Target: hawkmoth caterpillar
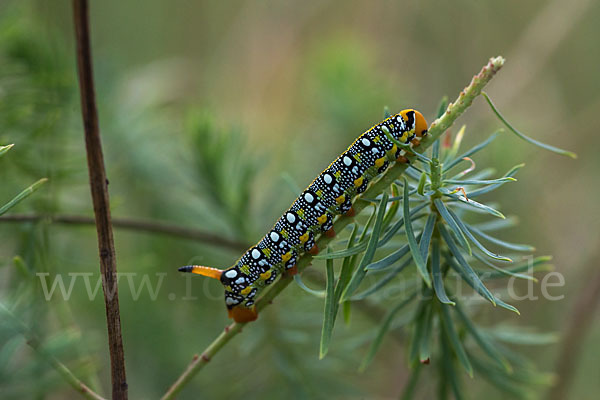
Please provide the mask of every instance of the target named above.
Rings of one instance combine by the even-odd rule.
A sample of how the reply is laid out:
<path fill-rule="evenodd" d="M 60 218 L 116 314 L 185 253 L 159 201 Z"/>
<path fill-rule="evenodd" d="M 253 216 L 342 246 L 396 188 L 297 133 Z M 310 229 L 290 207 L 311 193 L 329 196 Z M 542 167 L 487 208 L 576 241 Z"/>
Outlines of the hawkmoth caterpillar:
<path fill-rule="evenodd" d="M 386 170 L 391 162 L 407 162 L 400 148 L 388 137 L 390 136 L 401 143 L 417 145 L 420 138 L 427 133 L 427 122 L 421 113 L 412 109 L 407 109 L 384 120 L 361 135 L 306 188 L 264 237 L 254 246 L 247 250 L 233 266 L 224 270 L 204 266 L 192 265 L 179 268 L 179 271 L 194 273 L 220 280 L 225 288 L 225 301 L 229 316 L 237 322 L 248 322 L 257 319 L 255 301 L 260 292 L 284 272 L 293 275 L 297 273 L 296 260 L 305 253 L 317 254 L 319 250 L 315 243 L 319 235 L 336 236 L 332 226 L 336 216 L 353 214 L 352 201 L 356 195 L 365 191 L 369 183 Z"/>

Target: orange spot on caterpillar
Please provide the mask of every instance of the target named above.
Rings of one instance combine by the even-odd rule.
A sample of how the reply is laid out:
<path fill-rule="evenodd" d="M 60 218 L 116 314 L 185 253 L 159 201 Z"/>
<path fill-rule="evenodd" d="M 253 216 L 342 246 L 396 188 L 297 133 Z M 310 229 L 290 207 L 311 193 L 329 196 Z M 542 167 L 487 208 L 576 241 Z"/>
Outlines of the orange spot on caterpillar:
<path fill-rule="evenodd" d="M 336 236 L 336 233 L 333 227 L 331 228 L 325 232 L 325 235 L 330 238 L 332 238 Z"/>
<path fill-rule="evenodd" d="M 319 249 L 317 245 L 316 244 L 310 249 L 309 253 L 314 256 L 315 254 L 316 256 L 319 252 Z"/>
<path fill-rule="evenodd" d="M 255 306 L 249 308 L 239 305 L 241 306 L 235 306 L 227 311 L 230 319 L 231 317 L 235 322 L 242 323 L 250 322 L 255 320 L 258 318 L 258 314 L 256 310 Z"/>

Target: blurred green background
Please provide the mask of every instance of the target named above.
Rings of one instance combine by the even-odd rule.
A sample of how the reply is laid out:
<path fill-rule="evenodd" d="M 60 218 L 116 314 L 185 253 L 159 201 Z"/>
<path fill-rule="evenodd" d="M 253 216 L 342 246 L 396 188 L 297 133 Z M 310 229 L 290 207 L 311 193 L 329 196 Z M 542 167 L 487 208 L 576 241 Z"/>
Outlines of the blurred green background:
<path fill-rule="evenodd" d="M 501 173 L 524 160 L 527 165 L 518 175 L 519 183 L 504 186 L 494 197 L 504 213 L 519 216 L 520 226 L 505 233 L 508 240 L 535 244 L 538 254 L 553 254 L 555 269 L 565 276 L 565 285 L 550 290 L 563 301 L 517 301 L 521 317 L 489 307 L 479 316 L 487 326 L 503 323 L 536 327 L 540 331 L 564 333 L 577 298 L 597 267 L 600 218 L 598 203 L 600 96 L 599 2 L 589 0 L 477 2 L 391 1 L 129 1 L 108 0 L 91 4 L 92 41 L 98 106 L 114 218 L 139 218 L 197 228 L 246 244 L 258 240 L 297 195 L 288 182 L 304 187 L 359 134 L 382 119 L 384 105 L 394 111 L 414 106 L 431 121 L 443 94 L 453 99 L 490 56 L 505 55 L 507 64 L 486 90 L 513 124 L 531 136 L 579 153 L 575 161 L 527 146 L 506 132 L 476 160 L 483 166 L 492 165 Z M 16 144 L 0 161 L 0 204 L 39 178 L 48 177 L 50 181 L 10 214 L 92 215 L 76 78 L 71 3 L 64 0 L 7 0 L 0 2 L 0 144 Z M 328 357 L 317 360 L 323 302 L 293 286 L 207 366 L 182 393 L 181 398 L 396 398 L 408 375 L 403 344 L 388 338 L 371 367 L 361 375 L 356 371 L 377 323 L 355 311 L 350 326 L 339 322 Z M 162 284 L 154 300 L 144 289 L 138 299 L 123 276 L 120 282 L 121 314 L 130 398 L 157 398 L 227 323 L 220 284 L 199 278 L 187 280 L 176 268 L 195 262 L 227 268 L 242 251 L 171 236 L 117 229 L 115 234 L 119 272 L 147 274 L 152 285 Z M 3 301 L 19 299 L 23 319 L 78 375 L 107 395 L 110 378 L 103 299 L 100 293 L 90 302 L 81 280 L 75 284 L 69 302 L 56 295 L 46 303 L 38 279 L 30 291 L 20 292 L 21 275 L 12 265 L 15 254 L 21 257 L 31 273 L 92 273 L 93 286 L 99 276 L 95 228 L 52 223 L 43 220 L 36 223 L 0 222 L 0 297 Z M 0 398 L 72 398 L 77 395 L 23 346 L 24 339 L 13 338 L 0 349 Z M 593 399 L 600 389 L 597 370 L 600 330 L 597 310 L 578 361 L 569 398 Z M 467 125 L 466 145 L 482 141 L 501 125 L 481 98 L 458 122 Z M 518 348 L 543 371 L 553 372 L 560 344 Z M 506 398 L 480 379 L 464 377 L 472 397 Z M 423 383 L 421 395 L 428 399 L 434 391 Z"/>

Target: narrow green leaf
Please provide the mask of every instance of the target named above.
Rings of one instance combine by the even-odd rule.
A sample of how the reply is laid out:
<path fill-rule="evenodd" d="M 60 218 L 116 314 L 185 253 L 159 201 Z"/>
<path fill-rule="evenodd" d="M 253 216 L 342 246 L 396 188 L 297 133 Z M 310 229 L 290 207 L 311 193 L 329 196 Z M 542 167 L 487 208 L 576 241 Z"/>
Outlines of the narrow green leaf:
<path fill-rule="evenodd" d="M 381 128 L 388 140 L 395 144 L 400 148 L 415 155 L 419 160 L 426 163 L 430 163 L 432 161 L 428 157 L 415 151 L 416 150 L 409 145 L 402 143 L 392 136 L 389 130 L 386 126 L 381 126 Z"/>
<path fill-rule="evenodd" d="M 395 217 L 400 206 L 400 202 L 392 200 L 392 198 L 387 199 L 391 204 L 384 218 L 382 226 L 383 229 L 387 229 L 387 228 Z M 391 184 L 392 195 L 397 197 L 399 194 L 399 190 L 396 184 Z"/>
<path fill-rule="evenodd" d="M 473 198 L 492 191 L 503 185 L 503 183 L 498 183 L 493 185 L 492 185 L 472 191 L 469 192 L 469 198 Z M 520 164 L 515 166 L 508 171 L 503 177 L 513 177 L 518 171 L 520 169 L 526 165 L 524 164 Z"/>
<path fill-rule="evenodd" d="M 306 286 L 298 273 L 293 278 L 295 283 L 303 290 L 308 293 L 316 297 L 321 298 L 325 298 L 326 294 L 326 290 L 318 290 L 312 289 Z"/>
<path fill-rule="evenodd" d="M 419 362 L 419 354 L 421 345 L 421 341 L 424 336 L 424 330 L 427 316 L 431 311 L 431 301 L 429 297 L 431 294 L 430 290 L 425 286 L 421 291 L 422 297 L 417 308 L 414 311 L 414 315 L 413 319 L 414 323 L 414 328 L 412 331 L 409 354 L 409 364 L 414 365 Z"/>
<path fill-rule="evenodd" d="M 410 376 L 408 383 L 406 385 L 401 398 L 403 400 L 413 400 L 415 392 L 419 379 L 422 368 L 422 364 L 417 364 L 413 369 Z"/>
<path fill-rule="evenodd" d="M 493 253 L 485 248 L 471 233 L 468 228 L 456 214 L 449 208 L 448 211 L 456 222 L 461 230 L 470 241 L 480 250 L 486 255 L 491 258 L 509 262 L 513 262 L 510 258 Z"/>
<path fill-rule="evenodd" d="M 444 304 L 455 305 L 453 301 L 449 299 L 445 291 L 443 280 L 443 277 L 440 266 L 440 249 L 439 240 L 435 238 L 432 244 L 432 258 L 431 262 L 434 288 L 436 295 L 440 302 Z"/>
<path fill-rule="evenodd" d="M 353 271 L 355 266 L 356 260 L 356 256 L 349 256 L 343 259 L 342 266 L 336 287 L 335 294 L 335 303 L 338 304 L 341 294 L 350 280 Z M 355 223 L 352 230 L 347 246 L 348 249 L 353 247 L 354 243 L 358 230 L 358 225 L 359 224 Z"/>
<path fill-rule="evenodd" d="M 361 260 L 350 281 L 344 290 L 341 297 L 340 302 L 343 302 L 349 299 L 354 292 L 359 286 L 367 272 L 365 267 L 372 262 L 378 243 L 380 233 L 382 229 L 382 224 L 386 209 L 386 205 L 388 201 L 388 194 L 384 191 L 381 201 L 370 238 L 366 249 Z"/>
<path fill-rule="evenodd" d="M 466 199 L 464 196 L 458 195 L 451 193 L 444 193 L 444 195 L 453 199 L 460 201 L 461 204 L 467 205 L 483 211 L 486 213 L 493 215 L 500 218 L 505 219 L 506 217 L 499 211 L 491 207 L 475 201 L 470 199 Z"/>
<path fill-rule="evenodd" d="M 510 326 L 502 326 L 489 330 L 485 333 L 503 342 L 512 344 L 525 345 L 548 345 L 556 343 L 560 338 L 560 334 L 553 332 L 537 332 L 531 328 Z"/>
<path fill-rule="evenodd" d="M 424 191 L 425 185 L 427 182 L 427 174 L 424 172 L 423 172 L 420 177 L 418 185 L 417 191 L 420 195 L 424 195 Z"/>
<path fill-rule="evenodd" d="M 467 330 L 475 340 L 483 351 L 491 357 L 502 368 L 508 373 L 512 373 L 512 367 L 506 358 L 502 354 L 492 341 L 486 336 L 481 333 L 470 318 L 464 311 L 461 305 L 457 304 L 455 308 L 457 313 L 467 329 Z"/>
<path fill-rule="evenodd" d="M 320 260 L 335 259 L 344 258 L 351 256 L 356 255 L 364 251 L 367 247 L 368 242 L 360 242 L 355 246 L 349 247 L 345 249 L 329 253 L 319 254 L 312 258 Z"/>
<path fill-rule="evenodd" d="M 511 399 L 524 399 L 535 398 L 535 396 L 527 395 L 527 392 L 521 387 L 514 384 L 510 379 L 513 374 L 508 374 L 503 370 L 498 370 L 495 364 L 484 362 L 473 357 L 473 365 L 480 376 L 500 390 L 509 395 Z"/>
<path fill-rule="evenodd" d="M 454 184 L 462 186 L 473 185 L 489 185 L 501 183 L 512 182 L 518 181 L 514 178 L 510 177 L 503 177 L 498 179 L 486 180 L 461 180 L 449 179 L 442 181 L 446 184 Z"/>
<path fill-rule="evenodd" d="M 425 262 L 422 256 L 418 245 L 415 238 L 410 219 L 410 215 L 408 195 L 408 186 L 405 182 L 404 189 L 404 200 L 403 202 L 404 220 L 408 222 L 405 225 L 406 236 L 410 249 L 413 259 L 414 260 L 418 270 L 428 287 L 431 287 L 431 280 L 429 276 Z M 403 180 L 406 182 L 406 179 Z"/>
<path fill-rule="evenodd" d="M 429 215 L 422 233 L 421 235 L 421 239 L 419 243 L 420 252 L 426 266 L 428 259 L 429 251 L 429 247 L 431 239 L 435 225 L 437 217 L 435 213 Z"/>
<path fill-rule="evenodd" d="M 453 159 L 456 155 L 464 137 L 464 136 L 466 129 L 466 125 L 462 125 L 452 142 L 452 145 L 448 150 L 445 155 L 443 162 L 445 163 L 449 160 Z"/>
<path fill-rule="evenodd" d="M 351 303 L 348 301 L 342 303 L 342 309 L 344 321 L 347 325 L 348 324 L 350 323 L 351 311 Z"/>
<path fill-rule="evenodd" d="M 33 277 L 33 274 L 32 274 L 22 258 L 19 256 L 15 256 L 13 259 L 13 264 L 22 276 L 24 278 L 28 279 Z"/>
<path fill-rule="evenodd" d="M 8 144 L 10 145 L 0 146 L 0 156 L 1 156 L 7 152 L 13 147 L 14 147 L 14 144 Z"/>
<path fill-rule="evenodd" d="M 531 252 L 535 251 L 535 247 L 529 245 L 521 244 L 510 243 L 489 235 L 474 226 L 467 224 L 467 228 L 472 232 L 484 239 L 490 242 L 510 250 L 517 251 L 527 252 Z"/>
<path fill-rule="evenodd" d="M 449 162 L 444 164 L 444 173 L 459 163 L 466 157 L 469 157 L 477 152 L 481 150 L 491 143 L 497 136 L 501 130 L 494 133 L 487 139 L 483 142 L 475 146 L 466 152 Z"/>
<path fill-rule="evenodd" d="M 0 208 L 0 215 L 2 215 L 10 209 L 29 196 L 39 188 L 43 184 L 49 179 L 46 178 L 42 178 L 24 190 L 16 196 L 6 204 Z"/>
<path fill-rule="evenodd" d="M 363 252 L 366 248 L 368 243 L 365 239 L 372 222 L 374 219 L 377 211 L 377 207 L 373 207 L 373 210 L 367 222 L 367 223 L 362 231 L 358 241 L 358 244 L 354 246 L 348 246 L 345 250 L 341 250 L 336 252 L 328 252 L 323 254 L 319 254 L 313 257 L 315 259 L 332 259 L 343 258 L 357 254 Z M 358 229 L 358 224 L 354 226 Z"/>
<path fill-rule="evenodd" d="M 497 305 L 494 297 L 481 281 L 478 276 L 466 261 L 450 235 L 441 222 L 437 224 L 441 235 L 448 246 L 454 258 L 458 261 L 458 266 L 450 256 L 446 258 L 447 261 L 463 278 L 468 283 L 480 294 L 494 305 Z"/>
<path fill-rule="evenodd" d="M 423 324 L 422 335 L 420 340 L 419 349 L 419 362 L 424 363 L 429 362 L 431 355 L 431 339 L 433 327 L 433 315 L 434 313 L 431 301 L 429 302 L 429 306 L 425 315 Z M 430 290 L 430 294 L 432 294 Z"/>
<path fill-rule="evenodd" d="M 454 327 L 454 323 L 451 318 L 449 312 L 449 306 L 442 304 L 440 305 L 441 313 L 440 311 L 441 320 L 443 328 L 445 335 L 449 341 L 459 361 L 471 378 L 473 376 L 473 369 L 466 353 L 458 336 Z"/>
<path fill-rule="evenodd" d="M 326 295 L 325 299 L 322 332 L 320 344 L 320 353 L 319 358 L 322 359 L 327 354 L 333 330 L 336 314 L 335 291 L 334 279 L 333 260 L 327 260 L 326 265 L 326 274 L 327 278 L 326 289 Z"/>
<path fill-rule="evenodd" d="M 449 381 L 455 400 L 461 400 L 465 398 L 462 392 L 462 386 L 460 381 L 456 373 L 456 369 L 453 362 L 454 359 L 451 353 L 451 345 L 449 339 L 447 335 L 441 335 L 442 361 L 442 376 L 444 379 Z"/>
<path fill-rule="evenodd" d="M 500 230 L 516 226 L 519 221 L 517 217 L 513 216 L 510 216 L 505 219 L 499 219 L 501 220 L 496 219 L 483 222 L 473 225 L 468 225 L 470 226 L 478 229 L 478 230 L 487 232 Z"/>
<path fill-rule="evenodd" d="M 351 297 L 351 300 L 354 301 L 361 300 L 375 293 L 379 290 L 385 286 L 397 275 L 401 272 L 409 265 L 412 263 L 412 258 L 409 258 L 393 269 L 387 274 L 382 278 L 377 280 L 377 281 L 374 285 L 362 292 Z"/>
<path fill-rule="evenodd" d="M 497 297 L 495 297 L 495 301 L 497 306 L 504 308 L 510 311 L 514 312 L 518 315 L 520 315 L 520 314 L 519 310 L 515 307 L 505 302 Z"/>
<path fill-rule="evenodd" d="M 547 266 L 547 263 L 553 258 L 550 256 L 542 256 L 534 258 L 531 262 L 528 261 L 521 263 L 509 268 L 503 268 L 503 272 L 486 272 L 485 277 L 481 278 L 485 278 L 486 280 L 498 278 L 505 276 L 507 272 L 513 273 L 517 273 L 526 271 L 530 273 L 541 270 L 545 269 L 541 267 Z M 551 270 L 549 267 L 547 270 Z"/>
<path fill-rule="evenodd" d="M 380 247 L 384 245 L 392 239 L 402 226 L 404 226 L 405 221 L 404 216 L 400 219 L 386 231 L 378 245 Z M 410 213 L 410 217 L 411 221 L 415 221 L 424 215 L 416 214 L 423 209 L 429 206 L 429 202 L 423 202 L 417 206 L 412 209 Z"/>
<path fill-rule="evenodd" d="M 389 311 L 379 328 L 377 335 L 373 341 L 372 341 L 368 351 L 360 366 L 359 370 L 364 371 L 369 364 L 370 364 L 381 345 L 382 342 L 385 335 L 388 331 L 392 321 L 398 312 L 411 302 L 416 296 L 416 292 L 410 295 L 407 299 L 402 301 Z"/>
<path fill-rule="evenodd" d="M 467 251 L 470 256 L 472 253 L 471 249 L 465 236 L 454 219 L 450 214 L 447 208 L 439 197 L 434 200 L 434 204 L 442 217 L 448 225 L 454 234 L 460 246 Z M 440 226 L 443 224 L 439 224 Z"/>
<path fill-rule="evenodd" d="M 499 273 L 505 276 L 509 276 L 521 279 L 530 280 L 536 282 L 538 281 L 535 277 L 528 275 L 516 273 L 511 272 L 510 270 L 499 267 L 492 263 L 488 260 L 482 256 L 474 252 L 473 256 L 478 260 L 487 266 L 488 266 Z M 486 280 L 491 273 L 487 271 L 483 272 L 484 271 L 477 271 L 480 276 L 481 280 Z"/>
<path fill-rule="evenodd" d="M 485 92 L 480 92 L 484 97 L 496 115 L 504 124 L 507 128 L 519 137 L 524 140 L 534 145 L 552 152 L 569 157 L 575 159 L 578 157 L 575 153 L 558 148 L 541 142 L 531 138 L 527 136 L 520 132 L 511 125 L 502 115 L 495 106 L 489 97 Z"/>
<path fill-rule="evenodd" d="M 392 265 L 403 257 L 410 252 L 409 244 L 405 244 L 399 249 L 382 259 L 376 262 L 370 263 L 372 264 L 367 265 L 366 269 L 375 271 L 384 269 Z"/>

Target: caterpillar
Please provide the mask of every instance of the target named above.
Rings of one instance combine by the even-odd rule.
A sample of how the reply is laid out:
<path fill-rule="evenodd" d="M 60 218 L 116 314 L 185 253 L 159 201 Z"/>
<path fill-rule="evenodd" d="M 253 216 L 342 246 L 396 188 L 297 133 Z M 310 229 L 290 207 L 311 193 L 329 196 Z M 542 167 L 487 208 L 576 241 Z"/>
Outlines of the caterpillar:
<path fill-rule="evenodd" d="M 396 144 L 388 138 L 388 134 L 401 143 L 418 145 L 419 139 L 427 133 L 427 122 L 421 113 L 413 109 L 405 109 L 376 125 L 361 135 L 306 188 L 264 237 L 254 246 L 248 249 L 233 266 L 224 270 L 198 265 L 190 265 L 179 268 L 180 272 L 190 272 L 219 280 L 225 286 L 225 302 L 229 317 L 238 322 L 247 322 L 255 320 L 258 316 L 255 305 L 255 301 L 260 292 L 285 272 L 291 276 L 297 273 L 296 261 L 305 253 L 316 255 L 319 251 L 315 241 L 320 235 L 335 236 L 333 225 L 334 219 L 341 215 L 353 215 L 352 201 L 356 195 L 365 191 L 370 182 L 386 170 L 391 162 L 408 162 Z"/>

